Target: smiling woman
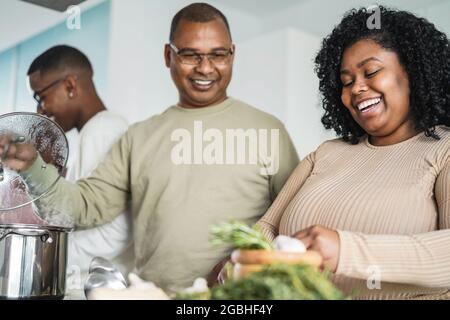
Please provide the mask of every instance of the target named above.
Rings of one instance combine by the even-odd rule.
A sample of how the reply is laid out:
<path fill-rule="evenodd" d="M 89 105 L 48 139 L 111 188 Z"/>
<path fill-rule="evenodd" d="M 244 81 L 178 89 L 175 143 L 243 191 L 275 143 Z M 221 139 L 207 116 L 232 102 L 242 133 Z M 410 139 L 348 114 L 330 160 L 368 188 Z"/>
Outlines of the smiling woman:
<path fill-rule="evenodd" d="M 368 132 L 351 112 L 351 93 L 360 90 L 359 101 L 374 97 L 382 97 L 383 92 L 376 91 L 380 85 L 392 95 L 390 103 L 409 108 L 409 119 L 414 120 L 414 127 L 417 132 L 424 131 L 427 136 L 434 136 L 434 126 L 441 124 L 450 125 L 450 115 L 448 111 L 450 90 L 447 85 L 450 77 L 448 73 L 450 57 L 450 51 L 447 36 L 435 28 L 433 24 L 404 11 L 393 11 L 381 7 L 382 24 L 380 29 L 367 29 L 367 21 L 370 16 L 365 10 L 351 11 L 324 41 L 322 49 L 316 57 L 316 69 L 320 82 L 320 88 L 325 113 L 321 121 L 327 129 L 333 129 L 347 141 L 355 143 Z M 389 110 L 389 97 L 384 96 L 385 111 Z M 396 105 L 390 109 L 397 109 Z M 403 99 L 394 102 L 398 98 Z"/>
<path fill-rule="evenodd" d="M 335 272 L 334 281 L 346 294 L 355 293 L 357 298 L 384 299 L 450 298 L 450 292 L 450 150 L 450 43 L 446 36 L 430 23 L 407 12 L 391 10 L 380 7 L 382 29 L 370 29 L 365 25 L 371 14 L 364 9 L 350 11 L 325 40 L 316 58 L 316 70 L 319 77 L 324 113 L 322 121 L 326 128 L 333 129 L 341 138 L 324 143 L 300 163 L 267 213 L 258 223 L 270 240 L 279 234 L 291 235 L 303 241 L 307 249 L 319 251 L 323 258 L 323 267 Z"/>
<path fill-rule="evenodd" d="M 410 86 L 408 76 L 400 62 L 396 53 L 385 49 L 373 40 L 360 40 L 345 50 L 342 58 L 341 69 L 342 92 L 341 96 L 342 102 L 358 125 L 370 136 L 371 143 L 378 145 L 387 145 L 397 143 L 412 137 L 417 133 L 409 108 Z"/>

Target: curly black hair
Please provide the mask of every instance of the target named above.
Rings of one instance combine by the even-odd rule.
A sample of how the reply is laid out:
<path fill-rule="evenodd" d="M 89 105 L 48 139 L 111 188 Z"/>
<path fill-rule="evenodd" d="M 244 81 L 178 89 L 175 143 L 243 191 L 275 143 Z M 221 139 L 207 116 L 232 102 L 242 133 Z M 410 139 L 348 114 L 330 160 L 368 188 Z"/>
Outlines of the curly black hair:
<path fill-rule="evenodd" d="M 342 57 L 345 49 L 362 39 L 371 39 L 383 47 L 396 53 L 410 80 L 410 111 L 418 130 L 424 131 L 426 135 L 439 139 L 434 126 L 441 125 L 450 126 L 450 45 L 449 40 L 445 33 L 438 31 L 436 27 L 424 18 L 420 18 L 408 12 L 395 10 L 380 6 L 381 22 L 381 29 L 371 29 L 367 27 L 367 21 L 374 11 L 365 8 L 349 10 L 345 15 L 343 19 L 323 41 L 321 48 L 315 59 L 315 71 L 319 78 L 319 88 L 325 113 L 322 118 L 322 122 L 326 129 L 332 129 L 346 141 L 356 144 L 366 132 L 356 122 L 341 101 L 342 84 L 340 78 L 340 70 Z"/>

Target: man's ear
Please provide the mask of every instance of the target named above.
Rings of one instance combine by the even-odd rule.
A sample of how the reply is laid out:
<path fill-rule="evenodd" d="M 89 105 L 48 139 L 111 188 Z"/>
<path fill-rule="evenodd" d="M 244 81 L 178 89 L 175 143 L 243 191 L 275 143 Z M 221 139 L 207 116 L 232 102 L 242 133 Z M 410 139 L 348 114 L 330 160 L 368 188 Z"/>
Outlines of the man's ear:
<path fill-rule="evenodd" d="M 75 98 L 79 94 L 78 90 L 79 92 L 77 77 L 74 75 L 68 75 L 65 80 L 64 82 L 66 91 L 69 98 Z"/>
<path fill-rule="evenodd" d="M 236 49 L 234 43 L 232 46 L 233 53 L 231 57 L 231 63 L 235 62 L 234 61 L 234 58 L 236 54 Z"/>
<path fill-rule="evenodd" d="M 170 68 L 171 60 L 171 49 L 169 45 L 167 43 L 164 48 L 164 53 L 165 63 L 167 68 Z"/>

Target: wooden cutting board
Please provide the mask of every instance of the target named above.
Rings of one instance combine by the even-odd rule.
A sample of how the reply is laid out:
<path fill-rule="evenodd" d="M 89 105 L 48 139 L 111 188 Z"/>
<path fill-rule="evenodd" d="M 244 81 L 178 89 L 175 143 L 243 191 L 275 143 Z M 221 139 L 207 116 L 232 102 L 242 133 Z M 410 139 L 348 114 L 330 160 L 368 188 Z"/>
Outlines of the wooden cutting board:
<path fill-rule="evenodd" d="M 265 266 L 278 263 L 295 264 L 307 264 L 318 268 L 322 263 L 322 256 L 316 251 L 310 250 L 304 253 L 295 253 L 278 251 L 258 250 L 234 250 L 231 255 L 231 259 L 234 265 L 233 272 L 233 276 L 236 280 L 254 272 L 260 271 Z"/>

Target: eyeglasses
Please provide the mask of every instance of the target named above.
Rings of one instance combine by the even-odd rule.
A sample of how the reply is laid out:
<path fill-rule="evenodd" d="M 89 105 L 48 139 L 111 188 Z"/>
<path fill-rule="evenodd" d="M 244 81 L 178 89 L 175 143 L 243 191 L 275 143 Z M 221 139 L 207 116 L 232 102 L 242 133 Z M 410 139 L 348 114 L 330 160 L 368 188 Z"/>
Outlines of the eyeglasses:
<path fill-rule="evenodd" d="M 198 53 L 187 49 L 179 49 L 174 45 L 170 42 L 169 46 L 175 53 L 179 57 L 180 63 L 188 65 L 198 65 L 202 62 L 204 57 L 207 57 L 210 62 L 215 65 L 224 65 L 228 64 L 231 56 L 234 53 L 232 49 L 224 50 L 224 49 L 205 54 Z"/>
<path fill-rule="evenodd" d="M 37 107 L 38 109 L 42 107 L 42 101 L 43 103 L 41 96 L 44 92 L 55 86 L 66 79 L 66 77 L 65 77 L 58 79 L 51 83 L 49 85 L 42 89 L 36 92 L 34 92 L 33 96 L 34 100 L 38 103 Z"/>

